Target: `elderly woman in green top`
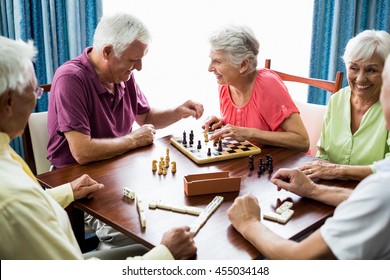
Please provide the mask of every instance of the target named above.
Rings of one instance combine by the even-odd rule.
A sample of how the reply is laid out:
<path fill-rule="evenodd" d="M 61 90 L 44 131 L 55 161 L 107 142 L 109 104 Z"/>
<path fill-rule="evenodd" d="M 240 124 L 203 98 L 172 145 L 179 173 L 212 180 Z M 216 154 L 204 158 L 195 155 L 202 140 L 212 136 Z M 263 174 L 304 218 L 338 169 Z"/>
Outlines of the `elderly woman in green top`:
<path fill-rule="evenodd" d="M 298 168 L 311 178 L 332 179 L 348 179 L 361 180 L 374 172 L 373 163 L 389 156 L 389 134 L 386 130 L 384 117 L 379 99 L 382 82 L 382 72 L 386 58 L 390 51 L 390 34 L 384 31 L 367 30 L 352 38 L 348 43 L 343 58 L 346 65 L 347 75 L 349 86 L 342 89 L 330 98 L 322 127 L 322 132 L 318 144 L 317 157 L 326 161 L 319 160 L 304 164 Z"/>

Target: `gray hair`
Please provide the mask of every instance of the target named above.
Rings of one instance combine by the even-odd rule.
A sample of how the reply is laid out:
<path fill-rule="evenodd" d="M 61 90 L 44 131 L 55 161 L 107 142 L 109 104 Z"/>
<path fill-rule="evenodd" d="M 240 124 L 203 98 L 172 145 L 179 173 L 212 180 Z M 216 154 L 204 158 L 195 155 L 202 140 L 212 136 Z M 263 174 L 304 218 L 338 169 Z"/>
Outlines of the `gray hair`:
<path fill-rule="evenodd" d="M 375 54 L 379 55 L 384 63 L 386 58 L 390 52 L 390 34 L 384 31 L 370 30 L 365 30 L 348 41 L 343 58 L 343 59 L 346 64 L 352 62 L 368 60 Z"/>
<path fill-rule="evenodd" d="M 37 52 L 32 41 L 25 42 L 21 40 L 14 40 L 1 36 L 0 37 L 0 96 L 8 90 L 15 90 L 20 93 L 32 79 L 25 78 L 31 76 L 30 72 L 35 56 Z"/>
<path fill-rule="evenodd" d="M 148 30 L 144 24 L 137 18 L 131 15 L 127 14 L 117 14 L 115 15 L 102 17 L 102 18 L 96 28 L 94 35 L 93 48 L 100 52 L 106 44 L 112 45 L 114 52 L 117 57 L 121 56 L 127 47 L 132 43 L 137 40 L 145 44 L 150 44 L 151 36 Z"/>
<path fill-rule="evenodd" d="M 209 40 L 211 47 L 211 51 L 221 51 L 225 52 L 229 61 L 234 64 L 238 65 L 242 63 L 245 59 L 248 59 L 252 67 L 251 71 L 255 71 L 257 66 L 257 56 L 259 52 L 259 48 L 260 46 L 253 32 L 249 27 L 243 26 L 227 26 L 217 31 L 211 36 Z"/>

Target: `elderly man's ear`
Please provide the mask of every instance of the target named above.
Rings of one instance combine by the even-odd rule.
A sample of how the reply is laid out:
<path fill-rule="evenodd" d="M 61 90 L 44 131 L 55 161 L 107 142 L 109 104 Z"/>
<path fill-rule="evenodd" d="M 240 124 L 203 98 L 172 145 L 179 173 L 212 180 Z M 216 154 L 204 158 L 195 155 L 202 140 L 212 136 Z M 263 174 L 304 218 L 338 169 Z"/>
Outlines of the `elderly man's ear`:
<path fill-rule="evenodd" d="M 12 108 L 13 96 L 14 92 L 12 90 L 8 90 L 0 96 L 0 112 L 3 114 L 9 114 L 12 112 Z"/>

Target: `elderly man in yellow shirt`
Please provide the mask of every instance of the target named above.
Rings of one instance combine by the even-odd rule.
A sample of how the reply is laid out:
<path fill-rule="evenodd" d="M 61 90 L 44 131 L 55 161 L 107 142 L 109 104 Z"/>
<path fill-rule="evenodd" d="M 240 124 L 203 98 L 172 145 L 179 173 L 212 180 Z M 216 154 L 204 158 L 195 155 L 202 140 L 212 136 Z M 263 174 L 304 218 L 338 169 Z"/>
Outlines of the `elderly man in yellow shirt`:
<path fill-rule="evenodd" d="M 28 166 L 12 149 L 9 145 L 10 140 L 22 134 L 30 114 L 35 106 L 39 92 L 32 62 L 36 52 L 31 41 L 27 44 L 21 41 L 16 41 L 0 36 L 0 225 L 0 259 L 82 259 L 86 257 L 92 257 L 106 259 L 123 259 L 127 257 L 133 257 L 147 259 L 184 259 L 192 257 L 196 252 L 193 236 L 189 231 L 189 227 L 179 227 L 165 233 L 160 245 L 148 252 L 146 248 L 140 245 L 133 245 L 121 248 L 88 253 L 83 256 L 75 238 L 67 214 L 63 209 L 76 198 L 89 197 L 104 186 L 91 179 L 88 175 L 84 175 L 70 183 L 45 191 L 41 188 Z"/>

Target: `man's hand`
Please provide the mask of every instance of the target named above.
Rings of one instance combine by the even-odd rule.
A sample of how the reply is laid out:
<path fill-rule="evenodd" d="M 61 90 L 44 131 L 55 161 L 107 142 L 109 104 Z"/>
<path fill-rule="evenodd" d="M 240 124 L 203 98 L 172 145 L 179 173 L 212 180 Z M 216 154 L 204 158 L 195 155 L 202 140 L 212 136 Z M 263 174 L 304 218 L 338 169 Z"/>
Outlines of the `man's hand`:
<path fill-rule="evenodd" d="M 277 171 L 270 181 L 278 187 L 278 190 L 284 189 L 284 190 L 292 192 L 302 197 L 306 197 L 311 198 L 316 186 L 314 182 L 310 179 L 301 171 L 297 169 L 288 169 L 282 168 Z"/>
<path fill-rule="evenodd" d="M 252 223 L 256 223 L 260 222 L 260 216 L 261 212 L 259 204 L 257 198 L 250 194 L 248 194 L 242 197 L 237 197 L 231 207 L 227 210 L 228 217 L 235 229 L 244 235 L 245 229 L 250 227 Z"/>
<path fill-rule="evenodd" d="M 133 131 L 129 134 L 128 135 L 134 142 L 134 147 L 132 148 L 136 148 L 145 146 L 149 145 L 153 143 L 155 137 L 156 131 L 153 125 L 149 124 L 145 124 L 138 128 L 139 129 Z"/>
<path fill-rule="evenodd" d="M 74 195 L 74 199 L 80 199 L 85 197 L 89 198 L 92 197 L 95 192 L 103 188 L 105 186 L 102 184 L 98 183 L 89 176 L 85 174 L 70 183 L 73 190 Z"/>
<path fill-rule="evenodd" d="M 196 119 L 198 119 L 203 115 L 204 109 L 202 104 L 195 102 L 191 100 L 189 100 L 187 101 L 181 105 L 176 109 L 181 117 L 182 118 L 187 118 L 191 116 L 195 118 Z"/>
<path fill-rule="evenodd" d="M 197 250 L 193 239 L 194 235 L 190 232 L 190 228 L 187 226 L 181 227 L 171 229 L 171 230 L 164 233 L 161 243 L 167 247 L 176 260 L 182 260 L 187 259 L 195 255 Z"/>

